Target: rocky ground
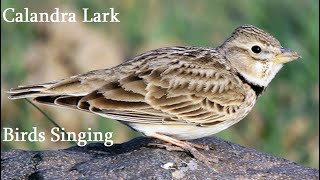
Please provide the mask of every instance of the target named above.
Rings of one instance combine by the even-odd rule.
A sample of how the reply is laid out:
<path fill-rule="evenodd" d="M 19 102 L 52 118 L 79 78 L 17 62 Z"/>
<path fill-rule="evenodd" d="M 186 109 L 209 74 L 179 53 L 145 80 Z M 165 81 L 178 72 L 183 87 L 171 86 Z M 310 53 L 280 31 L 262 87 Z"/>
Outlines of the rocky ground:
<path fill-rule="evenodd" d="M 90 144 L 84 147 L 71 147 L 67 149 L 57 150 L 35 151 L 13 150 L 1 152 L 1 179 L 89 179 L 142 179 L 183 179 L 309 179 L 319 179 L 319 170 L 314 169 L 302 166 L 290 161 L 276 157 L 214 137 L 210 137 L 194 140 L 196 142 L 208 145 L 214 149 L 200 152 L 212 157 L 216 157 L 220 160 L 210 166 L 198 161 L 186 152 L 170 151 L 152 146 L 149 143 L 161 143 L 160 141 L 145 137 L 139 137 L 125 143 L 113 145 L 112 147 L 106 147 L 101 143 Z"/>

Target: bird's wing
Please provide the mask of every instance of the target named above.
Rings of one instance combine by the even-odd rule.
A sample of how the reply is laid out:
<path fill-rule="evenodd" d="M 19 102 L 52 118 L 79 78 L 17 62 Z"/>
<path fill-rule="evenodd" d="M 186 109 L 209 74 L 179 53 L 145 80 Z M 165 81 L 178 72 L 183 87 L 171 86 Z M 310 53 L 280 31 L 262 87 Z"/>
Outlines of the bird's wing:
<path fill-rule="evenodd" d="M 139 64 L 139 68 L 114 82 L 107 84 L 84 97 L 79 101 L 78 108 L 85 107 L 92 112 L 123 121 L 134 122 L 160 124 L 180 124 L 191 123 L 199 125 L 207 125 L 221 122 L 227 120 L 238 111 L 245 100 L 246 95 L 246 91 L 243 87 L 240 79 L 236 77 L 219 62 L 215 62 L 215 66 L 201 67 L 195 63 L 190 61 L 185 61 L 182 59 L 176 59 L 167 64 L 154 66 L 153 64 Z"/>
<path fill-rule="evenodd" d="M 242 84 L 241 80 L 234 75 L 229 70 L 224 69 L 223 65 L 216 61 L 216 66 L 201 67 L 192 63 L 181 60 L 172 63 L 168 68 L 162 71 L 161 69 L 155 70 L 149 75 L 148 75 L 143 78 L 147 80 L 148 84 L 146 88 L 147 92 L 145 99 L 146 102 L 154 108 L 188 123 L 192 123 L 200 125 L 206 125 L 218 123 L 230 119 L 239 109 L 244 102 L 247 94 L 245 89 Z"/>

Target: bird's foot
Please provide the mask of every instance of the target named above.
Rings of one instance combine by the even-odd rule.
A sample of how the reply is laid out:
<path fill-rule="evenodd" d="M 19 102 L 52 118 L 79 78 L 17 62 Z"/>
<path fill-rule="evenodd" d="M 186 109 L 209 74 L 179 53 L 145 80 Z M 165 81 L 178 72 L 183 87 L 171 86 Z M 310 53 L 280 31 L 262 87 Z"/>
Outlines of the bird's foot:
<path fill-rule="evenodd" d="M 207 150 L 213 149 L 213 148 L 206 145 L 188 142 L 186 141 L 181 141 L 165 135 L 157 133 L 151 136 L 154 137 L 169 143 L 162 144 L 154 143 L 150 143 L 149 145 L 167 149 L 167 150 L 172 151 L 184 151 L 188 152 L 196 159 L 202 162 L 211 167 L 212 167 L 212 163 L 218 163 L 219 159 L 216 157 L 209 157 L 203 154 L 196 149 L 206 150 L 209 151 Z"/>

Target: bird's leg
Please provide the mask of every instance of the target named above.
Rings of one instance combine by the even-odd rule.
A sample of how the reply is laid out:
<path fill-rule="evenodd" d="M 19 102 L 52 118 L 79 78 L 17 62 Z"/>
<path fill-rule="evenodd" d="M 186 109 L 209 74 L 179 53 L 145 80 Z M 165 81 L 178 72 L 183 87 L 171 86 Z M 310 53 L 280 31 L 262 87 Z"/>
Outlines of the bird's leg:
<path fill-rule="evenodd" d="M 185 141 L 181 141 L 165 135 L 158 133 L 154 133 L 156 134 L 150 135 L 148 136 L 153 137 L 164 141 L 177 146 L 190 153 L 197 159 L 203 162 L 208 165 L 210 165 L 211 162 L 217 163 L 218 162 L 217 158 L 215 158 L 207 157 L 199 152 L 196 148 L 203 149 L 208 149 L 208 146 L 201 145 L 197 144 L 195 144 Z"/>

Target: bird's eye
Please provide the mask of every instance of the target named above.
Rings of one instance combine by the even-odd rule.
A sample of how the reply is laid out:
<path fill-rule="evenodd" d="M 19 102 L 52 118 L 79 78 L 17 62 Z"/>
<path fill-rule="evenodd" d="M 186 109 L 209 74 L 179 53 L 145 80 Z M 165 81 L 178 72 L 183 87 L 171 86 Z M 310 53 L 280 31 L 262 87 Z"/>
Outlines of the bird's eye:
<path fill-rule="evenodd" d="M 252 52 L 256 53 L 257 54 L 261 52 L 261 48 L 258 46 L 256 45 L 251 48 Z"/>

